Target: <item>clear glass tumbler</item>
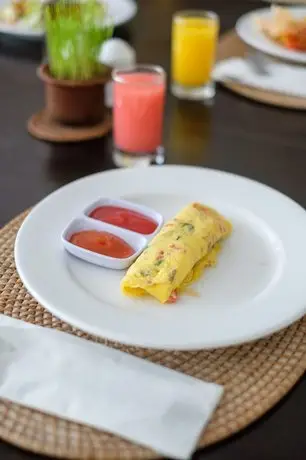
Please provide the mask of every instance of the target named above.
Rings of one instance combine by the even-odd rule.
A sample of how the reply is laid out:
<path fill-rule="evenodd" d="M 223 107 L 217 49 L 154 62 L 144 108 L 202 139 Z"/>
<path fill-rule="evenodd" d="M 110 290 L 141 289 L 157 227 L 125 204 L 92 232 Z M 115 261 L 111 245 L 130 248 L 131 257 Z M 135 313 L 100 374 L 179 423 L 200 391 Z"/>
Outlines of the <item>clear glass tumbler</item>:
<path fill-rule="evenodd" d="M 166 80 L 166 75 L 164 71 L 161 67 L 150 65 L 136 65 L 126 69 L 114 70 L 112 75 L 113 79 L 113 119 L 114 141 L 114 160 L 117 166 L 130 166 L 146 164 L 152 162 L 163 163 L 163 148 L 162 143 Z"/>
<path fill-rule="evenodd" d="M 215 59 L 219 30 L 219 19 L 216 13 L 210 11 L 194 10 L 179 11 L 173 16 L 172 29 L 172 83 L 171 88 L 172 92 L 176 97 L 184 99 L 203 100 L 209 100 L 213 98 L 215 94 L 215 86 L 212 80 L 212 71 L 215 63 Z"/>

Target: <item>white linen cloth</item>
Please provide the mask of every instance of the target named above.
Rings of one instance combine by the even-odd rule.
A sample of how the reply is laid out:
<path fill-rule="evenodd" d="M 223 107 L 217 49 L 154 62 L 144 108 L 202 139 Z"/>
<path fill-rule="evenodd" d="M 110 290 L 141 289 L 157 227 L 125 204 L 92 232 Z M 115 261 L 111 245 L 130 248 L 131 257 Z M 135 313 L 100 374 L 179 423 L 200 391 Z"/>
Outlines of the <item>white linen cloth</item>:
<path fill-rule="evenodd" d="M 212 383 L 207 383 L 108 347 L 58 331 L 39 327 L 0 314 L 0 397 L 68 419 L 92 426 L 118 435 L 129 440 L 151 448 L 163 455 L 181 459 L 188 459 L 194 450 L 199 436 L 209 420 L 222 395 L 222 387 Z"/>
<path fill-rule="evenodd" d="M 242 58 L 229 58 L 216 64 L 213 75 L 213 78 L 218 81 L 232 80 L 253 87 L 299 97 L 306 97 L 306 67 L 300 66 L 296 66 L 285 63 L 269 60 L 265 60 L 264 66 L 266 70 L 266 74 L 261 74 L 255 71 L 254 67 L 246 60 Z"/>

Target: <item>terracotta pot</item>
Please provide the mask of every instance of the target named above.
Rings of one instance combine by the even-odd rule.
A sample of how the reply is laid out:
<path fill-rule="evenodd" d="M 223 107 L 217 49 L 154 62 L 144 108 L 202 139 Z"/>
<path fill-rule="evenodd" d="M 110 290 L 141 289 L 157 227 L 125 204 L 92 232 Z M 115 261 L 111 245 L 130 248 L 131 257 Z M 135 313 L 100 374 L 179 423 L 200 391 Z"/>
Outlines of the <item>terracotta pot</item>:
<path fill-rule="evenodd" d="M 42 64 L 38 69 L 38 76 L 45 84 L 46 111 L 49 117 L 53 120 L 62 124 L 73 125 L 86 125 L 91 126 L 102 121 L 105 117 L 104 94 L 104 88 L 106 83 L 110 78 L 110 69 L 107 70 L 106 74 L 101 77 L 83 81 L 65 80 L 60 80 L 55 78 L 51 75 L 47 64 Z"/>

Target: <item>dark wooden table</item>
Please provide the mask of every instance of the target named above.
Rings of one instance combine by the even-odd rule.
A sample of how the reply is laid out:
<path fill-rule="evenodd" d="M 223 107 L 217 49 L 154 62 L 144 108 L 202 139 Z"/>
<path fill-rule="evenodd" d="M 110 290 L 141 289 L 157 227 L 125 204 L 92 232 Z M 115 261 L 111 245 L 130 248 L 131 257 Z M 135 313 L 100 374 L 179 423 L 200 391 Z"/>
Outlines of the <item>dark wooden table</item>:
<path fill-rule="evenodd" d="M 306 207 L 306 118 L 304 113 L 276 109 L 253 103 L 219 88 L 214 106 L 209 109 L 200 104 L 184 103 L 168 97 L 165 128 L 165 143 L 168 163 L 199 165 L 229 171 L 259 180 L 285 193 L 302 205 Z M 35 74 L 36 67 L 41 58 L 42 46 L 1 38 L 0 48 L 0 226 L 59 187 L 77 178 L 113 167 L 111 158 L 112 138 L 73 145 L 52 145 L 34 140 L 26 132 L 26 119 L 43 105 L 43 90 Z M 194 455 L 196 459 L 215 460 L 298 460 L 306 459 L 306 377 L 280 404 L 262 419 L 231 439 Z M 215 10 L 221 17 L 223 31 L 233 27 L 237 19 L 242 13 L 265 4 L 246 0 L 139 0 L 139 15 L 125 28 L 117 32 L 135 46 L 139 62 L 160 64 L 169 70 L 170 35 L 171 16 L 175 10 L 187 8 L 202 8 Z M 26 460 L 40 458 L 0 442 L 0 460 Z"/>

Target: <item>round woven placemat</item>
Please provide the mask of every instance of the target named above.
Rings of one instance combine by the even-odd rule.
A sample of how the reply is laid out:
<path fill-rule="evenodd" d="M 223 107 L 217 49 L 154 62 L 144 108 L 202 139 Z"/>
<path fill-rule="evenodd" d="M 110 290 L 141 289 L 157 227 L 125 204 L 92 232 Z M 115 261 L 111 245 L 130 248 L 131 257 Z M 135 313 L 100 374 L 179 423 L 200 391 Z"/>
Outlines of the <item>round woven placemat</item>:
<path fill-rule="evenodd" d="M 183 352 L 173 352 L 134 348 L 101 340 L 109 345 L 127 352 L 201 379 L 218 383 L 225 386 L 225 393 L 221 402 L 199 443 L 199 447 L 203 447 L 223 439 L 247 426 L 267 411 L 284 396 L 303 374 L 306 368 L 306 317 L 288 328 L 268 338 L 245 345 L 207 351 Z M 152 459 L 157 457 L 153 451 L 130 443 L 110 434 L 35 411 L 0 399 L 0 437 L 5 440 L 18 446 L 35 452 L 57 457 L 82 460 L 141 459 Z M 27 212 L 13 220 L 0 231 L 0 312 L 10 316 L 42 326 L 54 328 L 95 341 L 99 340 L 69 326 L 49 313 L 33 299 L 23 286 L 16 272 L 14 263 L 13 250 L 16 234 Z"/>
<path fill-rule="evenodd" d="M 274 0 L 262 0 L 268 3 L 276 5 L 282 5 L 297 6 L 301 5 L 301 6 L 305 5 L 306 7 L 306 0 L 278 0 L 280 1 Z"/>

